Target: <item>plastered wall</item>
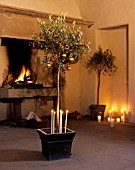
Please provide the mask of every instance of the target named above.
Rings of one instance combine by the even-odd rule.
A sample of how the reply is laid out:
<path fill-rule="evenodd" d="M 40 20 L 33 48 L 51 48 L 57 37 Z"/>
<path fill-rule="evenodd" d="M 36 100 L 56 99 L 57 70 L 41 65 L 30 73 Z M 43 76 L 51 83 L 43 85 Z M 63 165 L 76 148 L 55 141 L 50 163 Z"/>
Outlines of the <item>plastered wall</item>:
<path fill-rule="evenodd" d="M 51 13 L 56 14 L 60 14 L 60 12 L 67 12 L 68 14 L 68 16 L 77 18 L 81 18 L 80 12 L 74 0 L 67 0 L 69 1 L 61 0 L 22 0 L 24 1 L 16 0 L 0 0 L 0 4 L 2 4 L 12 6 L 28 9 L 31 9 L 37 11 Z"/>
<path fill-rule="evenodd" d="M 92 34 L 94 41 L 92 41 L 92 44 L 95 40 L 94 46 L 98 45 L 98 42 L 96 41 L 97 37 L 96 32 L 99 28 L 105 28 L 123 25 L 127 24 L 129 26 L 128 33 L 128 62 L 129 60 L 128 67 L 129 67 L 128 74 L 128 81 L 129 87 L 128 85 L 129 90 L 128 99 L 128 112 L 129 122 L 135 122 L 135 66 L 134 68 L 135 62 L 135 50 L 134 46 L 135 42 L 135 15 L 135 1 L 133 0 L 128 0 L 130 1 L 124 0 L 86 0 L 82 1 L 80 0 L 76 0 L 76 2 L 80 10 L 83 19 L 89 20 L 93 20 L 94 22 L 93 30 Z"/>

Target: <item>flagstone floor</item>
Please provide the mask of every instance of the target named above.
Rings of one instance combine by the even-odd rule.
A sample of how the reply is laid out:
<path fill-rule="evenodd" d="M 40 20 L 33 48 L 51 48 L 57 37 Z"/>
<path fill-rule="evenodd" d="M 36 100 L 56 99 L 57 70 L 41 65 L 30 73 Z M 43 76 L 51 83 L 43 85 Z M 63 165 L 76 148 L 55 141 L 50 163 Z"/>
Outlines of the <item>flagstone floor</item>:
<path fill-rule="evenodd" d="M 49 161 L 43 156 L 42 156 L 40 139 L 37 133 L 36 129 L 27 128 L 23 127 L 16 127 L 5 125 L 0 125 L 0 170 L 135 170 L 135 125 L 131 124 L 115 123 L 115 127 L 111 128 L 107 122 L 103 122 L 99 123 L 88 119 L 82 119 L 78 120 L 68 120 L 68 127 L 76 131 L 76 135 L 73 142 L 72 147 L 72 156 L 68 159 L 63 159 L 59 160 Z"/>

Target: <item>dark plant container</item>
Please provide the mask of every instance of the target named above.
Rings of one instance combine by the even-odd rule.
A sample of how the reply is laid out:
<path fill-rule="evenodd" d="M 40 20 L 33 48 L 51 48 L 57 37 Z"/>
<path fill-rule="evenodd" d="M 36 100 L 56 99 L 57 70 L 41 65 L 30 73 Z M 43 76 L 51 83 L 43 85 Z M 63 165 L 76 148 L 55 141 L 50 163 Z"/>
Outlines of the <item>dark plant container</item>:
<path fill-rule="evenodd" d="M 65 134 L 64 131 L 64 127 L 62 133 L 57 133 L 51 134 L 50 132 L 50 128 L 40 128 L 42 129 L 37 129 L 37 133 L 39 134 L 41 140 L 42 152 L 43 156 L 44 156 L 49 160 L 56 160 L 61 159 L 70 158 L 71 154 L 71 150 L 73 139 L 75 136 L 76 132 L 72 130 L 68 129 L 67 130 Z"/>
<path fill-rule="evenodd" d="M 101 119 L 103 122 L 104 118 L 104 114 L 106 106 L 107 105 L 91 105 L 90 107 L 89 105 L 90 111 L 90 118 L 93 120 L 98 120 L 97 116 L 100 115 L 101 115 Z"/>

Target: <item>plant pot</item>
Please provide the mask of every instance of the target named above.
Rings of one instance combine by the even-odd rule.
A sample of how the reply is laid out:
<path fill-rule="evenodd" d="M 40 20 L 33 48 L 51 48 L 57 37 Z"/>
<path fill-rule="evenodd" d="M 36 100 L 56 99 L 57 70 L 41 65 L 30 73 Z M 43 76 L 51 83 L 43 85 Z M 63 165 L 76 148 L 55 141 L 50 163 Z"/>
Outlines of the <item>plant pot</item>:
<path fill-rule="evenodd" d="M 104 118 L 104 114 L 106 106 L 107 105 L 91 105 L 90 107 L 89 105 L 90 111 L 90 116 L 92 120 L 98 120 L 97 116 L 100 115 L 101 115 L 101 119 L 103 122 Z"/>
<path fill-rule="evenodd" d="M 52 134 L 50 133 L 51 129 L 49 128 L 40 128 L 42 129 L 37 129 L 37 131 L 40 137 L 41 141 L 42 148 L 42 152 L 43 156 L 44 156 L 49 160 L 56 160 L 61 159 L 70 158 L 71 154 L 71 150 L 73 139 L 75 136 L 76 132 L 72 130 L 68 129 L 67 129 L 65 134 L 64 132 L 64 128 L 62 129 L 62 133 L 56 133 Z"/>

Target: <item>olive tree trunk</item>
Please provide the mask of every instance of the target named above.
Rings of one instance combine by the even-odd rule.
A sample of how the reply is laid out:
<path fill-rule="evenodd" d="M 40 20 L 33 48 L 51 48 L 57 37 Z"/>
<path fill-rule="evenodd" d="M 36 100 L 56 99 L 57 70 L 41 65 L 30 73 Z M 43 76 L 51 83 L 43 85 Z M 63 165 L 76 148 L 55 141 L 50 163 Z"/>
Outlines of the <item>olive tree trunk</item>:
<path fill-rule="evenodd" d="M 60 99 L 60 66 L 58 66 L 57 79 L 57 106 L 56 119 L 56 126 L 58 129 L 59 125 L 59 107 L 60 103 L 59 105 Z"/>
<path fill-rule="evenodd" d="M 98 83 L 97 86 L 97 105 L 99 105 L 100 93 L 100 83 L 101 73 L 98 73 L 97 78 Z"/>

